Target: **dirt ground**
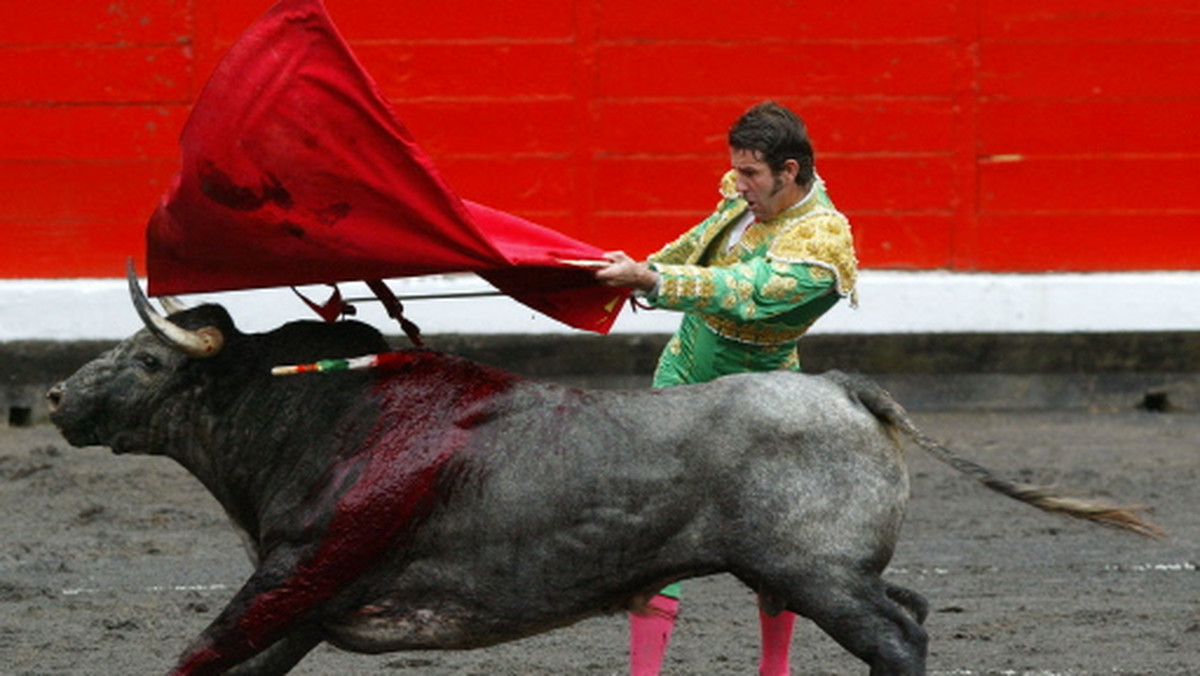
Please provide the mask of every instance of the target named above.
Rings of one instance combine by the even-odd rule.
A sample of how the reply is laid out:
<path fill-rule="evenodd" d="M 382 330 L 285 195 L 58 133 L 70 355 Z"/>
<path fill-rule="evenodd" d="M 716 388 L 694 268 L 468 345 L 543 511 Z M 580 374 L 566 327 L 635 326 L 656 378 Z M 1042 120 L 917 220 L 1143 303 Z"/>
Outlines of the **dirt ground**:
<path fill-rule="evenodd" d="M 888 573 L 891 580 L 924 593 L 931 603 L 929 671 L 933 674 L 1077 675 L 1092 674 L 1184 675 L 1200 673 L 1200 516 L 1196 515 L 1200 475 L 1200 413 L 1058 412 L 919 413 L 915 416 L 928 432 L 1007 475 L 1147 503 L 1172 537 L 1156 542 L 1040 513 L 992 493 L 910 447 L 913 497 L 902 543 Z M 72 449 L 48 425 L 0 429 L 0 512 L 4 517 L 0 552 L 0 674 L 164 674 L 185 644 L 211 620 L 249 572 L 248 562 L 219 508 L 196 481 L 171 462 L 160 458 L 114 457 L 101 448 Z M 478 651 L 360 656 L 324 646 L 311 653 L 294 674 L 622 674 L 625 670 L 625 621 L 608 615 L 535 638 Z M 666 664 L 667 674 L 755 674 L 757 625 L 752 595 L 726 575 L 685 584 L 684 608 Z M 864 674 L 867 670 L 808 622 L 799 622 L 793 648 L 794 674 Z"/>

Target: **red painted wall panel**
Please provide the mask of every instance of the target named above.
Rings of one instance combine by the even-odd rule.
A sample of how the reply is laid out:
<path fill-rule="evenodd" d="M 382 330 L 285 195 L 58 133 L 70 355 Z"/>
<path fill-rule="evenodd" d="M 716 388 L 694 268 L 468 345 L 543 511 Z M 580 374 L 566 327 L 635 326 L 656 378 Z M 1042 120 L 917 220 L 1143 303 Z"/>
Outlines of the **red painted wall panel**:
<path fill-rule="evenodd" d="M 830 194 L 840 208 L 852 214 L 857 210 L 888 211 L 900 213 L 943 210 L 949 213 L 954 197 L 954 179 L 952 158 L 946 154 L 910 155 L 896 155 L 885 154 L 875 156 L 861 155 L 828 157 L 821 162 L 823 178 L 827 181 Z"/>
<path fill-rule="evenodd" d="M 421 44 L 410 43 L 395 45 L 368 44 L 355 47 L 355 52 L 365 68 L 371 73 L 385 95 L 403 110 L 407 101 L 454 98 L 478 101 L 496 98 L 503 99 L 517 95 L 525 97 L 561 96 L 572 92 L 574 81 L 572 47 L 564 43 L 531 43 L 513 44 L 499 43 Z M 521 73 L 520 79 L 513 79 L 513 73 Z M 465 77 L 464 70 L 469 70 L 471 77 Z"/>
<path fill-rule="evenodd" d="M 177 156 L 177 139 L 190 110 L 188 105 L 129 105 L 0 106 L 0 158 L 0 162 L 25 161 L 49 159 L 77 161 L 99 159 L 171 159 Z"/>
<path fill-rule="evenodd" d="M 727 169 L 728 160 L 720 157 L 696 155 L 692 156 L 675 156 L 603 158 L 597 162 L 595 203 L 598 210 L 605 211 L 652 211 L 693 212 L 706 217 L 716 203 L 719 177 Z M 679 183 L 677 176 L 704 178 L 689 185 L 681 185 L 679 189 L 670 189 Z"/>
<path fill-rule="evenodd" d="M 875 267 L 914 270 L 948 269 L 955 266 L 955 227 L 954 215 L 951 211 L 905 212 L 887 211 L 883 212 L 856 212 L 851 214 L 853 231 L 859 260 Z"/>
<path fill-rule="evenodd" d="M 536 4 L 523 0 L 439 0 L 435 2 L 397 2 L 393 0 L 329 0 L 327 5 L 332 13 L 346 13 L 346 21 L 338 20 L 339 27 L 349 39 L 357 41 L 414 41 L 473 40 L 502 41 L 569 40 L 574 38 L 576 12 L 588 10 L 589 3 L 578 3 L 571 0 L 540 0 Z"/>
<path fill-rule="evenodd" d="M 326 0 L 325 5 L 342 33 L 351 43 L 384 42 L 408 43 L 477 40 L 517 41 L 573 38 L 576 14 L 592 3 L 569 0 L 541 0 L 536 4 L 523 0 L 438 0 L 434 2 L 417 2 L 413 0 Z M 273 5 L 273 0 L 196 0 L 196 12 L 208 25 L 204 32 L 220 47 L 226 47 L 238 37 L 246 26 Z"/>
<path fill-rule="evenodd" d="M 189 0 L 118 0 L 107 2 L 92 0 L 57 0 L 51 6 L 15 1 L 0 3 L 0 45 L 18 46 L 27 45 L 88 46 L 135 44 L 184 44 L 189 38 Z"/>
<path fill-rule="evenodd" d="M 641 0 L 608 0 L 599 3 L 599 33 L 606 38 L 622 38 L 634 40 L 770 42 L 800 38 L 843 41 L 900 40 L 939 38 L 952 34 L 963 2 L 841 3 L 788 2 L 765 5 L 757 12 L 749 12 L 728 3 L 687 0 L 658 0 L 652 3 Z"/>
<path fill-rule="evenodd" d="M 980 86 L 989 98 L 1031 98 L 1052 99 L 1107 98 L 1192 97 L 1196 95 L 1197 65 L 1196 61 L 1197 41 L 1170 41 L 1149 37 L 1130 38 L 1120 41 L 1024 41 L 984 42 L 980 48 Z"/>
<path fill-rule="evenodd" d="M 1109 157 L 1032 157 L 1018 160 L 984 163 L 980 175 L 980 210 L 985 213 L 1008 212 L 1066 213 L 1129 212 L 1154 213 L 1200 213 L 1200 192 L 1194 188 L 1200 166 L 1194 157 L 1128 157 L 1115 160 Z"/>
<path fill-rule="evenodd" d="M 436 156 L 499 157 L 560 155 L 573 148 L 583 131 L 583 124 L 575 115 L 576 102 L 570 96 L 534 97 L 497 99 L 485 101 L 431 100 L 394 104 L 403 116 L 404 123 L 419 141 L 425 151 Z"/>
<path fill-rule="evenodd" d="M 17 223 L 7 220 L 0 220 L 0 234 L 5 244 L 4 269 L 8 278 L 108 278 L 121 275 L 121 263 L 127 256 L 144 248 L 144 220 L 134 221 L 127 218 L 112 220 L 90 217 L 82 221 L 57 219 L 48 221 L 28 220 Z"/>
<path fill-rule="evenodd" d="M 1100 39 L 1120 41 L 1151 36 L 1156 39 L 1194 41 L 1200 29 L 1200 5 L 1184 0 L 1148 1 L 1114 0 L 980 0 L 979 21 L 983 34 L 993 39 L 1014 40 L 1034 40 L 1082 41 Z"/>
<path fill-rule="evenodd" d="M 0 235 L 4 241 L 3 277 L 13 278 L 70 277 L 118 277 L 125 257 L 143 252 L 145 224 L 177 163 L 173 160 L 126 161 L 0 162 L 0 184 L 5 190 L 4 210 L 0 217 Z"/>
<path fill-rule="evenodd" d="M 0 163 L 0 184 L 5 186 L 4 212 L 0 223 L 12 221 L 16 223 L 53 221 L 86 223 L 92 221 L 111 221 L 123 219 L 144 224 L 157 204 L 159 198 L 176 166 L 176 160 L 121 161 L 117 160 L 90 160 L 86 161 L 33 161 Z"/>
<path fill-rule="evenodd" d="M 1050 271 L 1073 272 L 1097 269 L 1097 261 L 1119 261 L 1111 268 L 1119 270 L 1196 270 L 1197 265 L 1195 244 L 1197 240 L 1197 222 L 1194 214 L 1090 213 L 987 214 L 982 219 L 980 230 L 980 268 L 1021 272 L 1041 272 Z M 1121 312 L 1122 308 L 1114 307 L 1113 312 Z"/>
<path fill-rule="evenodd" d="M 163 47 L 137 45 L 133 46 L 68 47 L 16 47 L 0 49 L 0 73 L 12 74 L 0 89 L 0 104 L 108 103 L 113 104 L 156 102 L 187 102 L 190 95 L 190 75 L 189 58 L 186 47 L 175 45 Z"/>
<path fill-rule="evenodd" d="M 640 43 L 603 45 L 598 51 L 598 95 L 605 98 L 644 97 L 696 97 L 735 93 L 744 99 L 791 95 L 853 96 L 868 91 L 877 96 L 932 96 L 952 94 L 958 52 L 953 45 L 941 42 L 894 43 L 827 43 L 808 45 L 769 43 L 749 47 L 743 44 L 673 43 Z"/>
<path fill-rule="evenodd" d="M 749 105 L 767 97 L 781 100 L 806 116 L 832 197 L 852 218 L 862 263 L 869 267 L 1035 272 L 1046 270 L 1200 269 L 1200 199 L 1194 189 L 1200 157 L 1200 99 L 1194 70 L 1200 54 L 1200 8 L 1185 0 L 974 0 L 770 5 L 767 20 L 747 21 L 716 0 L 493 0 L 326 0 L 331 15 L 397 111 L 460 195 L 522 215 L 609 248 L 647 254 L 708 213 L 715 201 L 715 181 L 728 165 L 724 136 L 731 121 Z M 144 223 L 177 165 L 176 139 L 190 107 L 219 57 L 250 22 L 272 5 L 270 0 L 67 0 L 0 5 L 0 222 L 9 253 L 0 258 L 0 278 L 119 275 L 126 254 L 141 252 Z"/>
<path fill-rule="evenodd" d="M 1192 99 L 1155 99 L 1131 100 L 1096 98 L 1063 100 L 1004 100 L 983 102 L 979 108 L 979 148 L 983 156 L 1018 154 L 1057 155 L 1086 155 L 1111 158 L 1117 155 L 1200 155 L 1200 96 Z"/>
<path fill-rule="evenodd" d="M 570 157 L 561 156 L 525 157 L 519 158 L 446 156 L 437 166 L 457 193 L 471 200 L 491 205 L 503 204 L 507 210 L 522 213 L 569 211 L 579 187 L 574 183 Z"/>

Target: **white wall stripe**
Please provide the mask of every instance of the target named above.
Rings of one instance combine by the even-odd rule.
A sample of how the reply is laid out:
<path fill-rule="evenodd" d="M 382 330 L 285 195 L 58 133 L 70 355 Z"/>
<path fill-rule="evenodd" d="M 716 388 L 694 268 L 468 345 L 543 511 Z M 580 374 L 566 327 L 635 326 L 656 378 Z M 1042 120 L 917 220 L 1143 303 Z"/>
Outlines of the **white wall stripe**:
<path fill-rule="evenodd" d="M 842 302 L 816 325 L 814 333 L 872 333 L 1200 331 L 1200 272 L 1155 272 L 1019 275 L 865 270 L 861 273 L 857 311 Z M 0 341 L 49 339 L 56 340 L 123 338 L 139 328 L 122 279 L 80 279 L 76 280 L 0 280 Z M 505 297 L 409 301 L 405 313 L 427 333 L 578 333 Z M 288 289 L 266 289 L 182 297 L 188 304 L 210 301 L 226 304 L 243 331 L 266 331 L 292 319 L 315 317 Z M 490 290 L 490 286 L 475 276 L 456 275 L 392 281 L 398 296 Z M 613 327 L 616 333 L 670 333 L 678 325 L 678 314 L 661 311 L 626 311 Z M 358 317 L 393 335 L 400 331 L 375 303 L 360 303 Z M 361 284 L 342 285 L 345 297 L 369 296 Z M 305 287 L 308 296 L 323 299 L 328 287 Z"/>

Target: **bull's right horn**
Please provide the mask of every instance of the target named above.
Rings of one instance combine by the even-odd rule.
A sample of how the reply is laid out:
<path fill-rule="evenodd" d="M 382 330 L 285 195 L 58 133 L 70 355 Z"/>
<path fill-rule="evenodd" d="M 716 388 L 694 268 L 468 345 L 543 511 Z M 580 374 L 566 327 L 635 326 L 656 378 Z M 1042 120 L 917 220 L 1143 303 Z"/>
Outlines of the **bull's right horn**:
<path fill-rule="evenodd" d="M 223 346 L 224 340 L 223 334 L 218 328 L 209 326 L 194 330 L 185 329 L 164 318 L 154 310 L 140 286 L 132 258 L 127 261 L 127 277 L 131 298 L 139 316 L 147 328 L 159 339 L 169 346 L 189 356 L 202 358 L 215 356 Z"/>
<path fill-rule="evenodd" d="M 159 302 L 167 316 L 186 310 L 188 306 L 172 296 L 164 296 L 159 298 Z"/>

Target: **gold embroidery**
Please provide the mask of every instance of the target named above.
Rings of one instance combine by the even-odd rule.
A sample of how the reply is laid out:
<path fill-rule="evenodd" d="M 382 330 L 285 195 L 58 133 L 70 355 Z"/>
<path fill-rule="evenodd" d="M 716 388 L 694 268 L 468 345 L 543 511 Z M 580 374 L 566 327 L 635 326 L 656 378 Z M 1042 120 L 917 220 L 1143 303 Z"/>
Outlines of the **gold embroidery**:
<path fill-rule="evenodd" d="M 660 295 L 666 299 L 673 301 L 677 301 L 682 295 L 682 291 L 681 287 L 684 280 L 679 276 L 662 273 L 661 282 Z"/>
<path fill-rule="evenodd" d="M 808 268 L 810 275 L 814 281 L 827 281 L 834 278 L 834 272 L 824 266 L 814 265 Z"/>
<path fill-rule="evenodd" d="M 777 300 L 789 297 L 795 290 L 798 285 L 797 280 L 789 276 L 777 275 L 772 275 L 768 282 L 764 285 L 763 294 L 767 298 Z"/>
<path fill-rule="evenodd" d="M 752 281 L 744 279 L 732 279 L 737 298 L 743 302 L 748 302 L 753 298 L 755 287 Z"/>
<path fill-rule="evenodd" d="M 704 299 L 713 299 L 717 294 L 717 285 L 714 280 L 714 276 L 712 271 L 708 269 L 702 269 L 698 282 L 699 286 L 695 295 L 699 298 Z"/>
<path fill-rule="evenodd" d="M 728 170 L 722 177 L 720 182 L 719 191 L 723 198 L 729 200 L 736 199 L 740 196 L 736 188 L 736 170 Z"/>
<path fill-rule="evenodd" d="M 837 291 L 841 296 L 853 295 L 857 277 L 857 264 L 849 224 L 841 214 L 830 210 L 820 209 L 804 215 L 776 238 L 768 252 L 772 259 L 785 262 L 810 264 L 815 269 L 825 269 L 836 277 Z M 811 230 L 813 235 L 805 236 Z"/>
<path fill-rule="evenodd" d="M 816 320 L 810 321 L 801 326 L 792 326 L 762 322 L 755 322 L 747 323 L 706 314 L 702 318 L 708 328 L 721 337 L 744 343 L 759 345 L 777 345 L 797 341 L 811 326 Z"/>
<path fill-rule="evenodd" d="M 785 362 L 781 364 L 780 369 L 787 370 L 800 370 L 799 367 L 800 366 L 798 352 L 793 350 L 788 356 Z"/>

